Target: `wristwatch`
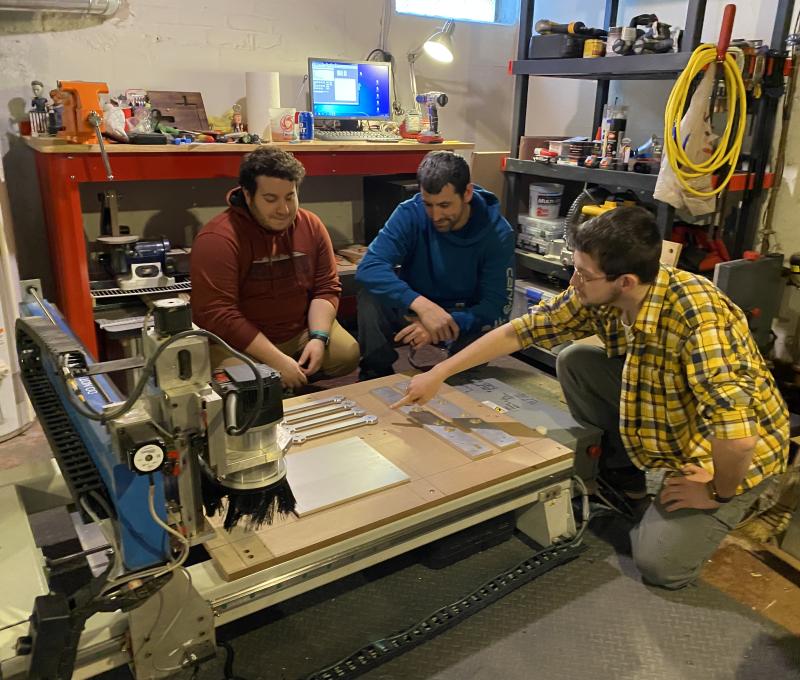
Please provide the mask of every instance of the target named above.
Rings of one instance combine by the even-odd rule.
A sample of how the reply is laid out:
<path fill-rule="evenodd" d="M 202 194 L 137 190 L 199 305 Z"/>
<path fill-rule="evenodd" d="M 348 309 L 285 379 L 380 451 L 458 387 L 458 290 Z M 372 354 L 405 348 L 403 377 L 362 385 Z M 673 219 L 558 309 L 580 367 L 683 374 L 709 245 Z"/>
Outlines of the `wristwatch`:
<path fill-rule="evenodd" d="M 731 501 L 735 496 L 724 497 L 719 495 L 716 489 L 713 479 L 707 483 L 707 486 L 711 499 L 720 504 L 725 504 Z"/>
<path fill-rule="evenodd" d="M 329 344 L 330 340 L 329 334 L 323 331 L 309 331 L 308 338 L 309 336 L 309 340 L 321 340 L 326 348 Z"/>

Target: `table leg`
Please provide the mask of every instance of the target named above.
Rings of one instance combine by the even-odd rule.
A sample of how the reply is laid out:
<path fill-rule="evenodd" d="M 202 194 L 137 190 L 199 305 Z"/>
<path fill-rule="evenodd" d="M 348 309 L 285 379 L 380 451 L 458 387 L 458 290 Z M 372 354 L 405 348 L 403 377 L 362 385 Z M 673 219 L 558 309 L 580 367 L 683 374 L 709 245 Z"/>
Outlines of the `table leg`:
<path fill-rule="evenodd" d="M 69 167 L 71 158 L 58 155 L 36 154 L 39 180 L 49 240 L 50 256 L 56 283 L 56 302 L 67 322 L 82 343 L 96 358 L 98 351 L 97 338 L 94 323 L 88 273 L 88 262 L 78 180 Z"/>

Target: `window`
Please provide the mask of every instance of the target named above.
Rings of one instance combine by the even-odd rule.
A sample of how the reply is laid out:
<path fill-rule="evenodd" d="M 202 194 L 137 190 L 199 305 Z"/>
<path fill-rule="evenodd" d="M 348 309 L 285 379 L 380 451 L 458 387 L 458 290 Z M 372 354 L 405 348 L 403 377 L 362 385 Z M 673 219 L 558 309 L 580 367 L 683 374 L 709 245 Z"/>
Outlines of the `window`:
<path fill-rule="evenodd" d="M 396 12 L 421 16 L 487 23 L 498 23 L 511 24 L 516 23 L 519 0 L 440 0 L 436 1 L 428 0 L 395 0 L 395 6 Z"/>

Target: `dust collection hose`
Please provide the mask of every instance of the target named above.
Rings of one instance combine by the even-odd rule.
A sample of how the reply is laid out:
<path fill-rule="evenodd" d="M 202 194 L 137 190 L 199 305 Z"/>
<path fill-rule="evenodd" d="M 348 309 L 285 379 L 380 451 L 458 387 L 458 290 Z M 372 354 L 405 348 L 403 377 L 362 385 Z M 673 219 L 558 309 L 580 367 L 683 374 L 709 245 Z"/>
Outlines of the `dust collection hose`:
<path fill-rule="evenodd" d="M 718 45 L 703 44 L 696 48 L 687 65 L 678 78 L 669 97 L 665 111 L 665 151 L 669 162 L 682 187 L 691 194 L 702 197 L 715 196 L 724 190 L 733 175 L 741 150 L 746 124 L 746 92 L 741 72 L 733 56 L 727 53 L 735 14 L 735 5 L 730 4 L 725 7 Z M 694 163 L 683 150 L 680 122 L 686 109 L 691 84 L 699 73 L 707 67 L 714 68 L 716 63 L 716 68 L 723 68 L 727 100 L 728 115 L 725 129 L 713 154 L 704 163 Z M 730 166 L 725 179 L 710 191 L 700 191 L 689 185 L 688 180 L 716 173 L 726 165 Z"/>

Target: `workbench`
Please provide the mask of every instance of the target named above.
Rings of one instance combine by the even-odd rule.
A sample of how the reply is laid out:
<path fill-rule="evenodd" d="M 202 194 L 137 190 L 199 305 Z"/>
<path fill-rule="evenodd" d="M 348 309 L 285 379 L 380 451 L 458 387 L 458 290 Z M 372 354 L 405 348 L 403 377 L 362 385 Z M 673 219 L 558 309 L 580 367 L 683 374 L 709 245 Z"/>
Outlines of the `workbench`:
<path fill-rule="evenodd" d="M 80 195 L 80 184 L 108 182 L 98 145 L 76 145 L 52 138 L 24 138 L 28 146 L 34 151 L 46 224 L 55 285 L 55 302 L 66 318 L 67 322 L 90 352 L 97 356 L 98 345 L 93 317 L 88 271 L 88 261 Z M 226 178 L 237 178 L 242 155 L 257 149 L 257 145 L 231 144 L 204 144 L 143 146 L 106 144 L 114 178 L 113 183 L 139 181 Z M 274 145 L 293 153 L 304 166 L 308 176 L 360 176 L 414 173 L 425 154 L 433 150 L 471 151 L 475 144 L 462 142 L 445 142 L 441 144 L 422 144 L 412 141 L 389 143 L 312 141 L 297 143 L 278 143 Z"/>

